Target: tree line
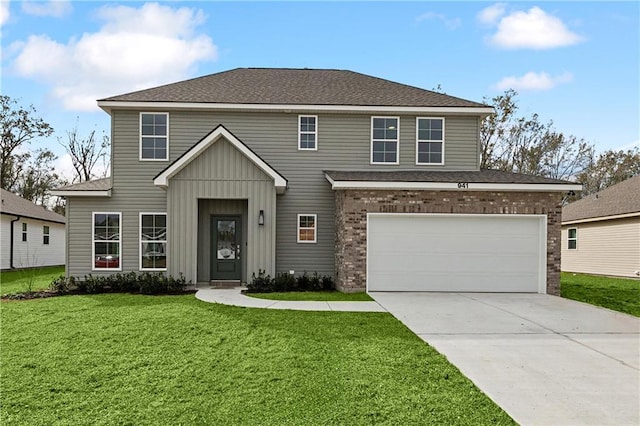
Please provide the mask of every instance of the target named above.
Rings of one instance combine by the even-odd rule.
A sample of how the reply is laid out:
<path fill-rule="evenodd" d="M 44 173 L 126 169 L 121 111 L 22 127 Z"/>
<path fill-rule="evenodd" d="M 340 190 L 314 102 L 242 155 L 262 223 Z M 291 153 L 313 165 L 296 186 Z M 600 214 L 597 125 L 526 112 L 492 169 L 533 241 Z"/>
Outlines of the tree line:
<path fill-rule="evenodd" d="M 565 180 L 573 180 L 583 184 L 583 191 L 567 200 L 571 201 L 598 191 L 634 176 L 640 174 L 640 149 L 636 147 L 628 150 L 609 150 L 597 154 L 594 145 L 573 135 L 567 135 L 555 129 L 552 121 L 541 123 L 538 113 L 527 116 L 519 115 L 516 90 L 508 90 L 492 99 L 483 99 L 486 104 L 493 106 L 495 112 L 482 121 L 480 134 L 481 168 L 500 170 Z M 109 166 L 109 137 L 105 134 L 97 136 L 95 130 L 85 136 L 79 135 L 77 122 L 74 128 L 65 132 L 65 137 L 57 137 L 57 141 L 71 158 L 74 174 L 70 179 L 60 176 L 54 166 L 57 156 L 48 148 L 30 149 L 33 142 L 41 138 L 50 138 L 54 133 L 54 129 L 40 117 L 33 106 L 23 107 L 15 99 L 1 95 L 0 124 L 2 128 L 2 139 L 0 145 L 0 187 L 36 203 L 51 207 L 60 212 L 64 211 L 63 200 L 51 198 L 50 190 L 70 184 L 107 176 Z M 98 173 L 98 164 L 102 171 Z"/>

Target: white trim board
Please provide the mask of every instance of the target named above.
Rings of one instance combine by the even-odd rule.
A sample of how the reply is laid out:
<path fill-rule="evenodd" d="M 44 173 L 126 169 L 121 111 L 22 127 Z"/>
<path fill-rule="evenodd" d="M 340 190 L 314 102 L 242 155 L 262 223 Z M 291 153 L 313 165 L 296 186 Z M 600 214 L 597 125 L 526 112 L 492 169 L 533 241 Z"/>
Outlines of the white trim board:
<path fill-rule="evenodd" d="M 103 100 L 97 102 L 98 106 L 109 113 L 114 108 L 137 109 L 149 109 L 154 108 L 168 110 L 184 109 L 199 110 L 234 110 L 257 111 L 276 111 L 288 113 L 323 112 L 383 113 L 450 114 L 461 115 L 477 115 L 486 116 L 494 112 L 493 107 L 429 107 L 425 106 L 419 107 L 400 106 L 352 105 L 318 105 L 306 104 L 302 105 L 290 104 L 243 104 L 229 103 L 163 102 L 123 101 L 113 101 Z"/>
<path fill-rule="evenodd" d="M 72 196 L 77 197 L 111 197 L 111 189 L 107 190 L 99 191 L 86 190 L 84 191 L 64 190 L 56 190 L 50 191 L 52 195 L 63 197 L 68 197 Z"/>

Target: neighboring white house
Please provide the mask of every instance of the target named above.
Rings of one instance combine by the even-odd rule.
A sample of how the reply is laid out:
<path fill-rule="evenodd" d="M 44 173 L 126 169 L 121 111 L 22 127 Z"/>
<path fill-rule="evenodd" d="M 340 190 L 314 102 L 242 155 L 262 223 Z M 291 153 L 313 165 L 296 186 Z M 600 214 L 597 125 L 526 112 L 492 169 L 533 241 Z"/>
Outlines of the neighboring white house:
<path fill-rule="evenodd" d="M 4 270 L 43 266 L 64 265 L 66 248 L 65 217 L 17 196 L 11 192 L 1 189 L 0 226 L 0 269 Z"/>
<path fill-rule="evenodd" d="M 562 271 L 628 277 L 640 277 L 640 174 L 568 205 L 563 208 L 562 217 L 562 252 L 561 267 Z"/>

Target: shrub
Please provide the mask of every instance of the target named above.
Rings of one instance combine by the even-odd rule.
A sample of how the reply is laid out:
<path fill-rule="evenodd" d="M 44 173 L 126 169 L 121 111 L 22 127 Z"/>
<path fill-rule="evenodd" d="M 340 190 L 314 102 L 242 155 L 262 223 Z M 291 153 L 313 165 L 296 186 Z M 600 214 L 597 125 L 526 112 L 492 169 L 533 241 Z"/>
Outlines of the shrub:
<path fill-rule="evenodd" d="M 257 277 L 255 273 L 252 274 L 252 280 L 247 285 L 247 292 L 253 293 L 257 293 L 274 292 L 273 280 L 270 275 L 266 275 L 266 271 L 260 269 Z"/>
<path fill-rule="evenodd" d="M 293 291 L 297 290 L 296 280 L 294 276 L 288 273 L 277 273 L 274 280 L 273 287 L 272 291 L 277 292 L 284 292 Z"/>
<path fill-rule="evenodd" d="M 60 294 L 67 294 L 77 290 L 76 285 L 75 278 L 71 276 L 67 277 L 62 275 L 57 278 L 53 280 L 49 286 L 50 290 Z"/>
<path fill-rule="evenodd" d="M 279 273 L 273 278 L 266 274 L 264 270 L 259 270 L 258 275 L 254 273 L 250 282 L 248 283 L 246 292 L 251 293 L 286 292 L 293 291 L 316 291 L 331 290 L 335 288 L 333 279 L 329 276 L 320 276 L 316 271 L 311 276 L 305 271 L 302 275 L 295 277 L 287 273 Z"/>
<path fill-rule="evenodd" d="M 321 288 L 324 290 L 331 290 L 335 289 L 335 284 L 332 277 L 326 275 L 322 277 L 321 282 Z"/>
<path fill-rule="evenodd" d="M 101 276 L 85 275 L 83 280 L 76 279 L 75 277 L 67 277 L 61 276 L 52 281 L 49 288 L 59 294 L 79 293 L 80 294 L 92 294 L 116 292 L 123 292 L 149 294 L 179 294 L 185 290 L 187 283 L 185 277 L 181 274 L 179 278 L 175 278 L 171 276 L 166 276 L 161 273 L 152 273 L 146 272 L 139 274 L 135 272 L 127 272 Z"/>

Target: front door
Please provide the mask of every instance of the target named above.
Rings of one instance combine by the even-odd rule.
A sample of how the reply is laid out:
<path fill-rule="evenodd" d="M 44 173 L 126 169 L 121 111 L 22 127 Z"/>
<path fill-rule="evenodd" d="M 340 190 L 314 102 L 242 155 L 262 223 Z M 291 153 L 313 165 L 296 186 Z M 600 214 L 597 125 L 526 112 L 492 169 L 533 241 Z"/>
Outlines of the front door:
<path fill-rule="evenodd" d="M 241 216 L 211 216 L 211 280 L 241 280 Z"/>

